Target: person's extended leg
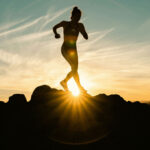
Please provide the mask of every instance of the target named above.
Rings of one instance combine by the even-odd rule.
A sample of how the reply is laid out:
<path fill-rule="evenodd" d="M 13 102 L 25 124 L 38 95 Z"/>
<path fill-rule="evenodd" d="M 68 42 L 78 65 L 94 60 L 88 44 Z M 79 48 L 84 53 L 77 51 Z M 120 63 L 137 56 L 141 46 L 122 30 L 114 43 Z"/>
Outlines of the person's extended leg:
<path fill-rule="evenodd" d="M 73 77 L 77 85 L 80 90 L 80 91 L 84 92 L 83 91 L 85 92 L 86 91 L 82 86 L 80 82 L 78 71 L 78 58 L 76 54 L 76 57 L 75 57 L 71 67 L 72 69 L 72 71 Z"/>
<path fill-rule="evenodd" d="M 86 91 L 82 86 L 80 82 L 79 75 L 77 71 L 77 70 L 73 73 L 73 77 L 78 87 L 82 92 L 86 92 Z"/>
<path fill-rule="evenodd" d="M 78 72 L 77 72 L 73 74 L 73 77 L 75 81 L 79 88 L 80 86 L 81 88 L 81 85 Z"/>

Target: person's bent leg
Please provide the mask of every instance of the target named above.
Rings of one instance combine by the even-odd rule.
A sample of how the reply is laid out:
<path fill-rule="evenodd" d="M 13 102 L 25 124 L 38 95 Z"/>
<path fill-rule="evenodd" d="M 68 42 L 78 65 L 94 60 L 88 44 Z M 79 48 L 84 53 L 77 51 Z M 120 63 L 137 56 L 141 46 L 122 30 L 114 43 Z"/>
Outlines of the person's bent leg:
<path fill-rule="evenodd" d="M 65 79 L 64 80 L 65 82 L 69 82 L 68 81 L 73 75 L 71 70 L 67 75 Z"/>
<path fill-rule="evenodd" d="M 67 83 L 69 79 L 73 76 L 72 71 L 72 69 L 67 75 L 64 80 L 63 79 L 60 83 L 67 92 L 68 90 L 68 88 Z M 65 51 L 64 49 L 63 53 L 62 53 L 64 57 L 71 66 L 72 64 L 72 62 L 69 56 Z"/>
<path fill-rule="evenodd" d="M 68 91 L 68 87 L 67 84 L 68 80 L 73 76 L 72 73 L 72 71 L 70 71 L 67 75 L 65 79 L 60 82 L 60 83 L 66 91 Z"/>

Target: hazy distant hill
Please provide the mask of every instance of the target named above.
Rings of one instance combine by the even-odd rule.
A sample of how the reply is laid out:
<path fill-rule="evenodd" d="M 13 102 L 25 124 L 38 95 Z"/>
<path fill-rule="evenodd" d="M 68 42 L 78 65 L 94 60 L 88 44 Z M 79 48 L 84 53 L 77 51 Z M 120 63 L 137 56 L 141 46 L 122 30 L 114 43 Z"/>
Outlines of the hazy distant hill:
<path fill-rule="evenodd" d="M 24 94 L 16 94 L 10 97 L 8 103 L 0 102 L 0 149 L 26 149 L 39 150 L 68 149 L 66 150 L 75 149 L 86 149 L 84 150 L 93 149 L 91 150 L 100 149 L 135 149 L 139 148 L 144 149 L 149 149 L 150 147 L 149 140 L 150 142 L 150 105 L 138 102 L 128 102 L 118 95 L 109 95 L 101 94 L 94 96 L 87 94 L 83 94 L 79 97 L 74 97 L 69 93 L 59 90 L 51 88 L 46 85 L 38 87 L 34 90 L 30 101 L 28 103 Z"/>

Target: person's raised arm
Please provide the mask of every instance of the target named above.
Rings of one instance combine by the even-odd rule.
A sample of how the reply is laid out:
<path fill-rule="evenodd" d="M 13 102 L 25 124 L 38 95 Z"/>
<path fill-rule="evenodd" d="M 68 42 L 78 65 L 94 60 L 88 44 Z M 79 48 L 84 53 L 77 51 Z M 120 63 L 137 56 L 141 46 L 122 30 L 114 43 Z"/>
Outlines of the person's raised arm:
<path fill-rule="evenodd" d="M 57 33 L 57 28 L 64 27 L 65 23 L 65 21 L 63 21 L 57 24 L 53 27 L 53 31 L 55 35 L 55 38 L 60 38 L 60 34 Z"/>
<path fill-rule="evenodd" d="M 88 34 L 87 34 L 84 26 L 81 22 L 79 25 L 80 34 L 81 33 L 85 39 L 88 39 Z"/>

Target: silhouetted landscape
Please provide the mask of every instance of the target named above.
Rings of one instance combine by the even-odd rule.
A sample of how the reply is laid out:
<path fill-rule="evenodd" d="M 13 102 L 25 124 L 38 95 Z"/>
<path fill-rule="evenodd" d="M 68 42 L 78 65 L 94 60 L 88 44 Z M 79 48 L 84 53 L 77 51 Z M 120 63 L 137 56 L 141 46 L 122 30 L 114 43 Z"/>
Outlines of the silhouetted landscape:
<path fill-rule="evenodd" d="M 150 138 L 150 105 L 138 102 L 125 101 L 120 95 L 109 95 L 101 94 L 94 96 L 87 94 L 82 95 L 79 97 L 75 97 L 70 93 L 52 88 L 46 85 L 43 85 L 36 88 L 32 94 L 31 99 L 28 103 L 24 94 L 15 94 L 10 97 L 8 103 L 0 102 L 0 116 L 1 121 L 0 126 L 0 149 L 20 149 L 45 150 L 58 149 L 62 150 L 79 149 L 118 149 L 134 149 L 139 148 L 148 150 Z"/>

